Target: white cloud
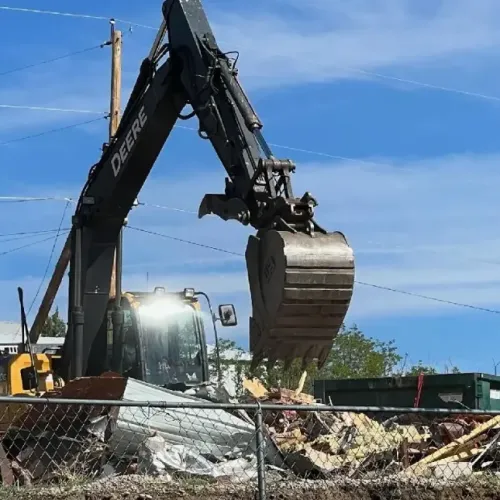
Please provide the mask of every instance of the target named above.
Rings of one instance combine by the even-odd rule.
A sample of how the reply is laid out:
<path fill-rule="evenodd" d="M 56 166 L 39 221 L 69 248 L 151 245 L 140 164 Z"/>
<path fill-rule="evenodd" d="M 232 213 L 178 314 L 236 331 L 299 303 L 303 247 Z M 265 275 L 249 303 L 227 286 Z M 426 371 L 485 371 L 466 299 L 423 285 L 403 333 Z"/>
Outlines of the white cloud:
<path fill-rule="evenodd" d="M 465 0 L 445 0 L 419 5 L 409 0 L 363 0 L 352 2 L 321 0 L 306 2 L 284 0 L 263 5 L 258 9 L 247 7 L 243 12 L 213 15 L 213 24 L 220 43 L 225 50 L 238 50 L 241 54 L 240 62 L 242 78 L 246 86 L 260 88 L 328 81 L 338 78 L 366 78 L 357 71 L 390 68 L 426 67 L 440 72 L 443 79 L 443 65 L 453 63 L 454 74 L 461 69 L 476 68 L 480 57 L 487 56 L 492 60 L 500 40 L 495 20 L 500 12 L 500 5 L 494 0 L 472 3 Z"/>
<path fill-rule="evenodd" d="M 472 3 L 465 0 L 443 0 L 418 7 L 415 2 L 387 0 L 361 0 L 354 2 L 323 0 L 300 2 L 293 0 L 281 0 L 271 3 L 265 3 L 258 9 L 240 3 L 230 14 L 215 5 L 206 6 L 210 20 L 222 48 L 229 50 L 237 50 L 241 53 L 240 64 L 243 85 L 251 90 L 329 81 L 339 78 L 368 78 L 358 70 L 377 71 L 405 69 L 404 76 L 419 78 L 418 72 L 424 68 L 427 75 L 436 76 L 433 82 L 445 85 L 460 75 L 461 86 L 480 84 L 483 91 L 490 85 L 477 66 L 496 68 L 495 58 L 500 38 L 495 22 L 500 12 L 500 4 L 494 0 Z M 9 75 L 0 91 L 0 103 L 107 111 L 109 98 L 109 46 L 96 55 L 92 53 Z M 71 122 L 88 116 L 49 112 L 8 110 L 2 109 L 0 132 L 8 140 L 24 128 L 37 128 Z M 148 54 L 154 31 L 137 29 L 132 36 L 124 37 L 123 99 L 125 103 L 138 72 L 140 61 Z M 32 51 L 29 61 L 53 57 L 61 53 L 60 46 L 41 45 Z M 15 50 L 10 48 L 9 61 L 17 54 L 25 54 L 26 46 L 19 47 L 14 39 Z M 156 9 L 151 15 L 160 20 L 161 12 Z M 84 41 L 78 40 L 78 49 Z"/>
<path fill-rule="evenodd" d="M 496 186 L 500 184 L 499 155 L 479 156 L 470 155 L 438 158 L 409 163 L 378 160 L 378 163 L 355 163 L 307 164 L 299 166 L 294 179 L 295 193 L 300 196 L 306 189 L 318 198 L 317 220 L 330 230 L 341 230 L 347 235 L 357 257 L 357 280 L 423 295 L 490 308 L 497 308 L 500 289 L 500 239 L 494 232 L 499 204 Z M 150 283 L 175 288 L 194 287 L 203 289 L 229 303 L 234 295 L 247 309 L 249 301 L 244 259 L 209 249 L 138 232 L 127 229 L 125 243 L 125 286 L 145 287 L 148 272 Z M 225 222 L 213 216 L 199 221 L 195 215 L 139 206 L 130 214 L 129 225 L 244 254 L 247 237 L 253 231 L 234 222 Z M 373 288 L 357 285 L 349 316 L 350 320 L 366 317 L 421 313 L 439 314 L 453 310 L 453 306 Z M 171 206 L 195 211 L 204 192 L 219 192 L 223 177 L 215 173 L 198 174 L 197 182 L 156 177 L 147 183 L 141 195 L 141 200 L 153 203 L 167 202 Z M 53 220 L 60 216 L 62 204 L 40 205 L 37 211 L 26 211 L 21 218 L 32 227 L 46 227 L 43 223 L 51 209 Z M 47 243 L 44 247 L 26 249 L 28 255 L 39 257 L 50 249 Z"/>

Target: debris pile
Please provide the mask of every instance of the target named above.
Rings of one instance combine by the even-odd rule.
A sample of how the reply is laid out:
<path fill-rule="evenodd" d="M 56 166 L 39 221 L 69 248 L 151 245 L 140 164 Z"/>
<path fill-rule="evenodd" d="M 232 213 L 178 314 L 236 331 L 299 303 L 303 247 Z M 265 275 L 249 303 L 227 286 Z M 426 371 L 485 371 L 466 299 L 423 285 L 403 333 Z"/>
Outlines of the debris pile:
<path fill-rule="evenodd" d="M 301 477 L 329 477 L 340 474 L 345 477 L 370 479 L 379 476 L 381 471 L 386 475 L 433 477 L 450 480 L 472 475 L 491 473 L 500 475 L 500 416 L 492 418 L 480 415 L 456 415 L 445 418 L 419 414 L 405 414 L 382 421 L 357 412 L 305 411 L 266 411 L 264 415 L 268 436 L 280 451 L 285 464 Z M 248 402 L 255 401 L 272 404 L 299 405 L 315 403 L 312 396 L 284 389 L 272 389 L 268 391 L 257 379 L 244 381 Z"/>
<path fill-rule="evenodd" d="M 63 399 L 168 402 L 168 408 L 119 405 L 105 406 L 8 403 L 10 408 L 3 408 L 5 417 L 11 419 L 7 430 L 1 431 L 0 450 L 0 472 L 4 484 L 31 484 L 60 482 L 70 474 L 88 479 L 139 474 L 158 476 L 168 482 L 187 477 L 203 478 L 212 482 L 255 484 L 257 474 L 255 416 L 242 410 L 230 411 L 205 407 L 207 400 L 229 399 L 224 392 L 203 388 L 175 391 L 110 374 L 101 377 L 76 379 L 57 392 L 44 395 Z M 412 413 L 394 416 L 384 420 L 381 415 L 370 416 L 357 412 L 333 412 L 323 405 L 316 405 L 317 411 L 306 410 L 303 406 L 315 404 L 314 398 L 297 390 L 265 388 L 259 380 L 244 380 L 245 396 L 241 402 L 273 404 L 274 410 L 263 410 L 264 436 L 266 445 L 265 464 L 270 476 L 301 479 L 332 478 L 377 480 L 382 477 L 439 479 L 447 481 L 472 476 L 491 474 L 500 476 L 500 418 L 467 414 L 441 418 Z M 283 404 L 293 406 L 293 410 L 282 408 Z M 188 402 L 196 402 L 196 408 L 188 406 Z"/>
<path fill-rule="evenodd" d="M 27 485 L 44 482 L 61 482 L 66 478 L 77 477 L 86 479 L 139 473 L 160 476 L 167 480 L 180 476 L 193 476 L 234 481 L 247 481 L 256 477 L 255 438 L 255 425 L 247 415 L 234 415 L 221 409 L 182 407 L 184 403 L 206 404 L 206 401 L 178 391 L 173 391 L 109 373 L 99 377 L 87 377 L 73 380 L 60 390 L 45 394 L 43 398 L 54 398 L 70 400 L 131 401 L 168 402 L 173 406 L 169 409 L 115 405 L 105 407 L 101 405 L 45 404 L 40 400 L 34 404 L 16 403 L 2 404 L 4 429 L 0 436 L 0 471 L 3 484 L 8 485 L 18 484 Z"/>
<path fill-rule="evenodd" d="M 0 467 L 3 484 L 17 484 L 29 485 L 34 482 L 57 480 L 66 474 L 81 475 L 92 478 L 99 475 L 106 457 L 106 445 L 117 417 L 117 408 L 92 405 L 25 404 L 1 404 L 4 415 L 12 419 L 8 428 L 2 435 L 0 443 Z M 118 400 L 122 398 L 126 384 L 126 379 L 105 375 L 101 377 L 92 377 L 76 379 L 58 391 L 45 394 L 45 398 Z"/>

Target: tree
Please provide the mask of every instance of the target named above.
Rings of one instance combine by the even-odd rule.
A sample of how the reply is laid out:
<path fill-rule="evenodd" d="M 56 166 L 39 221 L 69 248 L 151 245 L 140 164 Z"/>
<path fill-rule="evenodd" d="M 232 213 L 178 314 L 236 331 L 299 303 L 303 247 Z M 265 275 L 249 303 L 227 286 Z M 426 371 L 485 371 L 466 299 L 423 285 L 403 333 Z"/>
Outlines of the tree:
<path fill-rule="evenodd" d="M 334 343 L 329 356 L 324 366 L 317 375 L 320 378 L 334 379 L 341 378 L 368 378 L 389 376 L 393 374 L 395 368 L 402 359 L 393 340 L 385 342 L 365 336 L 361 330 L 355 325 L 347 329 L 343 325 Z"/>
<path fill-rule="evenodd" d="M 222 376 L 223 380 L 230 381 L 234 386 L 235 396 L 240 396 L 243 392 L 243 380 L 248 374 L 249 363 L 243 359 L 245 353 L 244 350 L 237 346 L 235 341 L 227 339 L 219 339 L 219 354 Z M 210 379 L 214 381 L 218 380 L 216 353 L 215 347 L 209 358 L 209 371 Z"/>
<path fill-rule="evenodd" d="M 432 366 L 425 366 L 420 359 L 417 364 L 412 366 L 408 369 L 404 370 L 405 369 L 401 370 L 401 375 L 408 376 L 417 376 L 421 374 L 428 375 L 435 375 L 440 373 L 438 369 Z M 462 372 L 457 366 L 453 365 L 445 365 L 443 373 L 450 374 L 457 374 Z"/>
<path fill-rule="evenodd" d="M 330 379 L 345 378 L 379 377 L 391 375 L 398 363 L 402 360 L 402 356 L 398 354 L 394 341 L 385 342 L 367 337 L 355 325 L 350 328 L 342 327 L 337 337 L 327 360 L 320 371 L 314 363 L 306 366 L 308 377 L 303 391 L 312 392 L 312 381 L 316 378 Z M 242 359 L 243 350 L 239 349 L 234 342 L 220 339 L 219 343 L 221 355 L 221 364 L 222 372 L 227 372 L 229 366 L 233 366 L 234 377 L 238 379 L 235 383 L 239 387 L 244 377 L 255 376 L 262 380 L 266 387 L 279 387 L 294 388 L 298 386 L 303 370 L 300 360 L 295 360 L 290 366 L 285 369 L 284 363 L 279 361 L 269 370 L 263 362 L 253 374 L 249 372 L 249 362 Z M 226 357 L 229 350 L 234 354 L 230 357 Z"/>
<path fill-rule="evenodd" d="M 405 376 L 416 376 L 421 373 L 428 375 L 440 373 L 436 368 L 424 365 L 421 361 L 407 369 L 397 367 L 404 364 L 403 357 L 399 352 L 394 340 L 382 341 L 366 336 L 355 324 L 348 329 L 343 324 L 333 344 L 331 351 L 323 367 L 319 371 L 315 364 L 311 363 L 306 369 L 308 376 L 304 388 L 304 392 L 312 393 L 314 379 L 376 378 L 396 375 Z M 243 378 L 257 376 L 266 387 L 283 387 L 293 389 L 298 387 L 303 371 L 300 360 L 295 360 L 286 370 L 283 362 L 278 362 L 268 370 L 265 362 L 260 365 L 253 374 L 249 370 L 250 362 L 243 358 L 244 351 L 233 341 L 221 339 L 219 343 L 221 358 L 221 367 L 223 374 L 231 378 L 238 389 L 237 393 L 241 394 Z M 451 366 L 445 369 L 445 373 L 460 373 L 459 367 Z M 215 361 L 212 365 L 212 372 L 215 376 Z"/>
<path fill-rule="evenodd" d="M 435 368 L 430 366 L 426 366 L 421 363 L 423 362 L 419 360 L 419 362 L 408 369 L 408 370 L 404 371 L 404 375 L 407 376 L 417 376 L 421 374 L 428 375 L 433 375 L 438 373 L 438 372 Z"/>
<path fill-rule="evenodd" d="M 56 308 L 55 312 L 47 318 L 41 330 L 40 336 L 47 337 L 61 337 L 65 336 L 66 332 L 66 324 L 60 316 L 58 308 Z"/>

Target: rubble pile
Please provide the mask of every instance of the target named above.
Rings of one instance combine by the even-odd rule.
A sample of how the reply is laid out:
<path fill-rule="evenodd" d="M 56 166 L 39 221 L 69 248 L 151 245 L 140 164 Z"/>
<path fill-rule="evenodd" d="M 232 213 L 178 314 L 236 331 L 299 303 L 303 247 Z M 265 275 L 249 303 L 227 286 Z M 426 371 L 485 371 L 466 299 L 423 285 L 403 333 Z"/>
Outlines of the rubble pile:
<path fill-rule="evenodd" d="M 435 477 L 448 480 L 489 473 L 500 475 L 500 417 L 461 415 L 444 418 L 437 418 L 420 414 L 404 414 L 381 421 L 358 412 L 304 411 L 265 411 L 264 419 L 269 437 L 281 453 L 285 464 L 301 477 L 329 477 L 340 474 L 345 477 L 369 479 L 379 477 L 381 470 L 386 475 L 396 475 L 410 477 Z M 272 404 L 295 405 L 314 404 L 313 397 L 299 392 L 281 389 L 266 390 L 258 380 L 244 381 L 247 392 L 247 402 L 255 401 Z"/>
<path fill-rule="evenodd" d="M 169 402 L 169 408 L 145 408 L 132 405 L 113 406 L 22 404 L 14 411 L 14 402 L 5 413 L 11 420 L 0 436 L 0 471 L 3 485 L 62 482 L 68 474 L 91 479 L 138 475 L 155 476 L 175 485 L 180 479 L 193 478 L 216 484 L 256 484 L 258 473 L 255 415 L 250 411 L 228 411 L 218 408 L 203 407 L 208 401 L 227 400 L 227 394 L 207 387 L 176 392 L 134 380 L 109 375 L 104 377 L 77 379 L 49 398 Z M 240 403 L 268 403 L 274 408 L 263 410 L 266 477 L 280 480 L 315 480 L 381 481 L 380 479 L 449 481 L 475 476 L 500 476 L 500 418 L 469 414 L 440 417 L 411 413 L 386 418 L 380 414 L 371 416 L 357 412 L 332 412 L 326 405 L 316 405 L 313 396 L 286 389 L 266 389 L 258 379 L 244 381 L 245 394 Z M 316 412 L 302 407 L 315 404 Z M 185 404 L 196 401 L 196 409 Z"/>

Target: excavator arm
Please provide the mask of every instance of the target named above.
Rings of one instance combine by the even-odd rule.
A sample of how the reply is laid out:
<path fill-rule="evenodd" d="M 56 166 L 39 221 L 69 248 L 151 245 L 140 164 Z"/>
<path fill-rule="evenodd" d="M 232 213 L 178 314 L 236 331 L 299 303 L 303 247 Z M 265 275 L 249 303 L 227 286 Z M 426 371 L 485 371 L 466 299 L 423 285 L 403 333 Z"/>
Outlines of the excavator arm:
<path fill-rule="evenodd" d="M 220 50 L 199 0 L 168 0 L 163 3 L 163 21 L 149 55 L 142 63 L 138 77 L 116 133 L 97 164 L 93 166 L 79 200 L 73 219 L 70 273 L 69 329 L 63 350 L 62 376 L 66 378 L 77 374 L 96 375 L 103 369 L 100 354 L 106 349 L 98 335 L 107 307 L 115 249 L 125 220 L 176 122 L 197 116 L 200 137 L 210 141 L 227 173 L 224 194 L 206 194 L 200 204 L 199 217 L 212 213 L 226 220 L 236 220 L 257 230 L 256 236 L 249 236 L 246 257 L 252 305 L 250 324 L 250 347 L 256 364 L 265 358 L 273 362 L 279 359 L 289 361 L 299 357 L 305 362 L 315 359 L 324 362 L 347 312 L 352 294 L 354 278 L 354 260 L 352 251 L 342 233 L 328 233 L 314 221 L 315 200 L 308 192 L 298 199 L 293 195 L 290 178 L 296 167 L 291 160 L 275 158 L 262 135 L 262 124 L 238 81 L 234 60 Z M 188 114 L 182 114 L 187 104 L 192 108 Z"/>

